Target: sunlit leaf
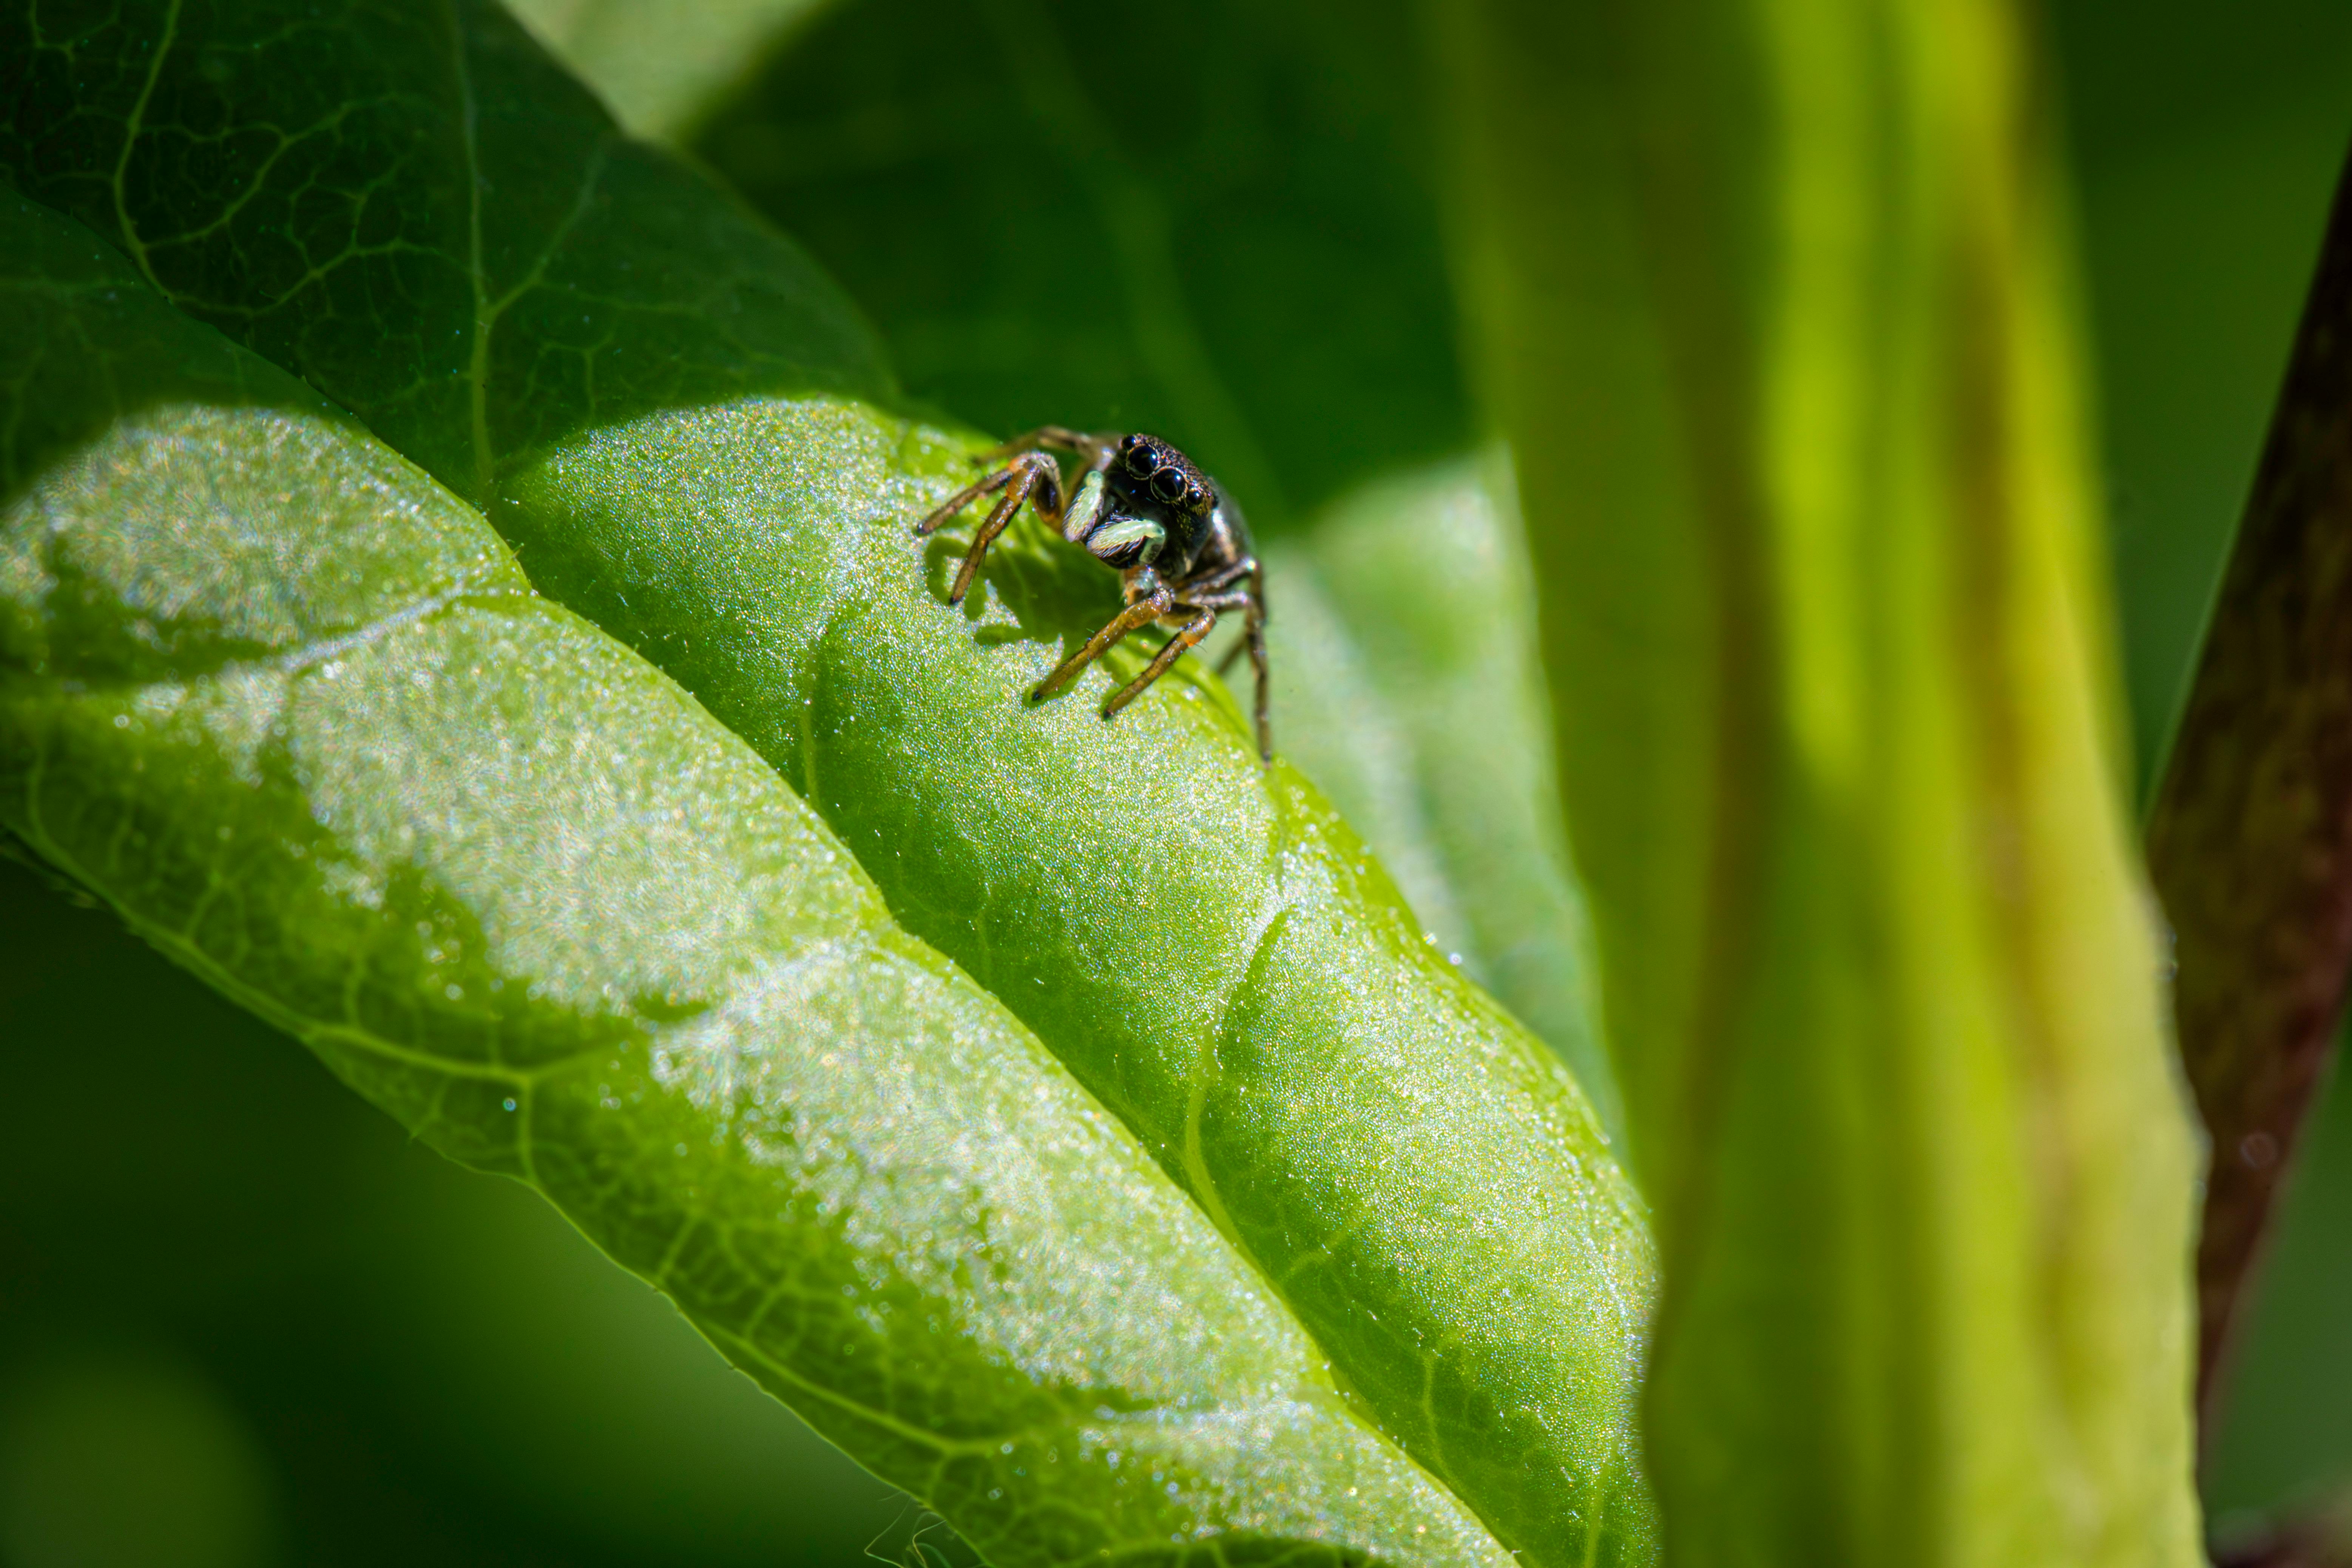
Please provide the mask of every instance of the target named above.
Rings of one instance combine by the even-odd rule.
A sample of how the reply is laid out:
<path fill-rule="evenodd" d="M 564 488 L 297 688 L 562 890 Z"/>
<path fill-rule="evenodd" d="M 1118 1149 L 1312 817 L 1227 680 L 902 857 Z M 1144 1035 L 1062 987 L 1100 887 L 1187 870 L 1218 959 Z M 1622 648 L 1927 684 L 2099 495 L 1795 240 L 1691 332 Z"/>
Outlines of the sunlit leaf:
<path fill-rule="evenodd" d="M 541 590 L 653 659 L 800 792 L 872 878 L 898 921 L 992 992 L 1134 1135 L 1297 1317 L 1367 1418 L 1463 1499 L 1505 1543 L 1536 1563 L 1645 1561 L 1653 1549 L 1632 1414 L 1654 1268 L 1641 1212 L 1580 1092 L 1555 1059 L 1444 961 L 1350 832 L 1287 766 L 1261 771 L 1232 702 L 1213 680 L 1175 679 L 1106 725 L 1099 670 L 1058 702 L 1024 700 L 1039 674 L 1116 600 L 1107 574 L 1030 529 L 1002 545 L 963 610 L 942 602 L 954 542 L 916 542 L 910 522 L 968 470 L 963 442 L 856 396 L 887 386 L 869 341 L 821 277 L 696 177 L 623 142 L 499 14 L 464 5 L 429 16 L 341 9 L 327 48 L 289 7 L 94 12 L 81 32 L 14 10 L 0 51 L 16 70 L 0 160 L 24 186 L 91 221 L 184 310 L 222 327 L 355 410 L 378 435 L 485 510 Z"/>
<path fill-rule="evenodd" d="M 690 133 L 729 89 L 738 87 L 783 37 L 806 25 L 828 0 L 513 0 L 509 8 L 563 62 L 597 89 L 622 125 L 635 135 L 673 142 Z"/>
<path fill-rule="evenodd" d="M 619 1261 L 659 1285 L 726 1353 L 873 1469 L 944 1510 L 998 1562 L 1047 1563 L 1107 1554 L 1177 1558 L 1184 1542 L 1217 1540 L 1227 1557 L 1356 1552 L 1395 1563 L 1502 1563 L 1486 1530 L 1350 1409 L 1321 1352 L 1224 1238 L 1038 1042 L 951 965 L 898 930 L 852 858 L 771 770 L 663 675 L 534 592 L 481 518 L 301 386 L 165 307 L 89 234 L 13 200 L 0 217 L 0 376 L 10 488 L 0 538 L 0 819 L 172 958 L 293 1035 L 444 1153 L 537 1186 Z"/>
<path fill-rule="evenodd" d="M 1491 991 L 1569 1061 L 1613 1137 L 1623 1130 L 1612 1071 L 1599 1033 L 1587 919 L 1560 841 L 1547 705 L 1537 654 L 1529 568 L 1506 463 L 1462 463 L 1378 483 L 1331 509 L 1301 541 L 1268 552 L 1280 609 L 1270 624 L 1279 705 L 1288 750 L 1375 848 L 1449 960 Z"/>

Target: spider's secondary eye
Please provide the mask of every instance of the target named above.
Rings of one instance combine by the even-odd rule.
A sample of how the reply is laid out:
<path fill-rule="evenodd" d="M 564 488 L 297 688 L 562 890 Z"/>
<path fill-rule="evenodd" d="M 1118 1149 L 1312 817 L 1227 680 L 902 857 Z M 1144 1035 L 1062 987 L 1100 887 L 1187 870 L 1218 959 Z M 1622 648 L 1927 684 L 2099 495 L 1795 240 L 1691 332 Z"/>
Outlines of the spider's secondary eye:
<path fill-rule="evenodd" d="M 1172 467 L 1161 470 L 1153 476 L 1150 487 L 1153 496 L 1163 503 L 1173 504 L 1182 499 L 1186 489 L 1186 481 L 1181 474 Z"/>
<path fill-rule="evenodd" d="M 1183 503 L 1188 510 L 1197 511 L 1202 510 L 1206 499 L 1204 493 L 1196 486 L 1188 485 L 1183 496 Z"/>
<path fill-rule="evenodd" d="M 1150 447 L 1141 445 L 1139 437 L 1126 456 L 1125 464 L 1129 472 L 1139 478 L 1151 475 L 1160 464 L 1157 456 Z"/>

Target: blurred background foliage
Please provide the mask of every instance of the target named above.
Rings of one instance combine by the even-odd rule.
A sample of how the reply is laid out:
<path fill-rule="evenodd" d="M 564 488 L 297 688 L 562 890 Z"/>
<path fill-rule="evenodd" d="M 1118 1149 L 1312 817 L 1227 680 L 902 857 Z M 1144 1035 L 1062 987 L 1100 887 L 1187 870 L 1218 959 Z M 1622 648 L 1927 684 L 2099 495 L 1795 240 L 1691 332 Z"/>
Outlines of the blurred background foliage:
<path fill-rule="evenodd" d="M 1413 0 L 1194 0 L 1181 6 L 1054 0 L 854 0 L 827 9 L 690 136 L 691 147 L 844 280 L 886 335 L 906 387 L 935 407 L 986 430 L 1016 431 L 1046 423 L 1157 431 L 1194 455 L 1241 497 L 1259 534 L 1283 534 L 1365 478 L 1461 450 L 1474 424 L 1455 355 Z"/>
<path fill-rule="evenodd" d="M 653 1292 L 611 1268 L 536 1197 L 441 1163 L 280 1040 L 18 864 L 0 860 L 0 1563 L 780 1563 L 907 1559 L 924 1521 L 718 1361 Z M 1476 426 L 1455 360 L 1412 9 L 1402 1 L 1085 5 L 1036 0 L 537 1 L 530 9 L 637 126 L 677 140 L 807 244 L 875 317 L 914 396 L 986 430 L 1055 422 L 1160 429 L 1232 481 L 1304 589 L 1298 637 L 1339 637 L 1333 691 L 1285 690 L 1318 769 L 1384 845 L 1436 933 L 1507 995 L 1514 959 L 1463 905 L 1494 845 L 1461 839 L 1442 670 L 1411 676 L 1349 574 L 1395 524 L 1375 490 L 1470 449 Z M 2046 15 L 2067 88 L 2139 781 L 2152 779 L 2262 437 L 2352 121 L 2352 10 L 2333 0 L 2053 0 Z M 2329 1095 L 2273 1254 L 2206 1479 L 2219 1533 L 2352 1482 L 2352 1094 Z M 1555 942 L 1580 941 L 1572 894 L 1524 875 L 1520 893 Z M 1513 998 L 1572 1058 L 1580 998 Z M 1330 737 L 1352 706 L 1395 721 L 1353 753 Z M 1370 743 L 1413 788 L 1382 796 L 1381 770 L 1346 779 Z"/>

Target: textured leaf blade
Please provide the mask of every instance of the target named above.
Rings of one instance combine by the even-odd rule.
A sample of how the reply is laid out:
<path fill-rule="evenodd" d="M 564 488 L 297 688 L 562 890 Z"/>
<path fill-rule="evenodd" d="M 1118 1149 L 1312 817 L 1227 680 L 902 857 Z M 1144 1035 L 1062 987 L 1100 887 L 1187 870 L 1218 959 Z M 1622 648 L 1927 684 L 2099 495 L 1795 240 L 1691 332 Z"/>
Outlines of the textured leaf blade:
<path fill-rule="evenodd" d="M 1588 919 L 1560 837 L 1544 682 L 1538 659 L 1528 562 L 1506 461 L 1460 462 L 1379 482 L 1333 506 L 1305 536 L 1267 552 L 1280 608 L 1269 629 L 1286 747 L 1376 849 L 1442 950 L 1562 1054 L 1621 1151 L 1622 1109 L 1600 1031 Z"/>
<path fill-rule="evenodd" d="M 946 542 L 919 549 L 907 526 L 961 471 L 961 447 L 852 404 L 777 401 L 659 416 L 575 444 L 509 483 L 515 538 L 554 593 L 651 651 L 768 756 L 862 855 L 908 929 L 948 952 L 1040 1033 L 1273 1279 L 1384 1425 L 1532 1555 L 1650 1549 L 1631 1410 L 1652 1268 L 1639 1207 L 1560 1064 L 1444 961 L 1354 836 L 1286 763 L 1262 773 L 1242 718 L 1220 690 L 1179 682 L 1105 726 L 1097 711 L 1113 677 L 1090 671 L 1063 703 L 1024 700 L 1067 640 L 1108 615 L 1093 569 L 1034 537 L 1000 544 L 969 613 L 941 603 L 957 552 Z"/>
<path fill-rule="evenodd" d="M 359 408 L 380 434 L 482 502 L 541 589 L 645 653 L 795 784 L 875 878 L 897 919 L 993 991 L 1138 1137 L 1275 1285 L 1381 1427 L 1460 1494 L 1507 1545 L 1541 1563 L 1644 1561 L 1654 1549 L 1632 1415 L 1654 1269 L 1642 1213 L 1575 1084 L 1553 1058 L 1432 951 L 1370 856 L 1296 773 L 1262 773 L 1222 687 L 1172 680 L 1108 726 L 1095 717 L 1106 675 L 1091 671 L 1066 700 L 1032 707 L 1024 696 L 1072 633 L 1100 624 L 1115 587 L 1097 567 L 1028 531 L 992 555 L 987 590 L 958 612 L 942 603 L 950 542 L 918 544 L 910 524 L 967 471 L 963 444 L 848 396 L 808 396 L 807 353 L 786 319 L 730 303 L 756 224 L 696 269 L 686 249 L 656 244 L 659 267 L 637 267 L 629 237 L 670 226 L 667 202 L 708 199 L 692 175 L 666 194 L 650 153 L 626 189 L 595 182 L 603 143 L 532 129 L 544 68 L 515 63 L 526 44 L 502 15 L 460 4 L 454 34 L 353 7 L 325 70 L 363 57 L 354 91 L 378 84 L 376 60 L 421 54 L 399 148 L 437 149 L 373 171 L 383 200 L 414 186 L 415 242 L 446 257 L 480 258 L 466 198 L 482 169 L 536 167 L 570 144 L 578 167 L 547 174 L 561 195 L 520 204 L 498 256 L 545 256 L 615 280 L 612 341 L 650 349 L 636 324 L 699 312 L 726 324 L 731 357 L 700 356 L 696 335 L 631 384 L 628 353 L 598 356 L 593 384 L 535 375 L 602 331 L 593 295 L 536 287 L 487 328 L 467 296 L 403 298 L 407 334 L 362 359 L 324 336 L 289 342 L 239 326 L 233 296 L 289 312 L 320 309 L 333 273 L 279 300 L 262 277 L 208 276 L 215 319 L 329 393 L 429 374 L 437 347 L 404 371 L 403 343 L 472 342 L 467 430 L 397 403 Z M 140 250 L 143 208 L 115 209 L 59 168 L 142 165 L 155 130 L 134 114 L 136 100 L 94 72 L 87 101 L 66 76 L 37 77 L 16 122 L 66 128 L 0 148 L 0 159 Z M 178 51 L 157 79 L 196 74 L 212 48 L 246 50 L 245 81 L 321 66 L 268 9 L 181 16 Z M 568 217 L 581 190 L 610 191 L 593 255 Z M 480 113 L 481 58 L 521 97 Z M 238 172 L 251 211 L 277 176 L 257 158 Z M 215 100 L 238 124 L 277 124 L 268 103 Z M 79 47 L 124 50 L 142 34 L 136 17 Z M 559 120 L 584 100 L 561 81 L 547 91 Z M 496 139 L 536 137 L 528 160 Z"/>
<path fill-rule="evenodd" d="M 537 1185 L 617 1260 L 659 1284 L 728 1354 L 876 1471 L 940 1508 L 998 1562 L 1044 1563 L 1106 1554 L 1172 1561 L 1210 1540 L 1223 1555 L 1499 1564 L 1504 1557 L 1479 1523 L 1349 1410 L 1311 1340 L 1141 1149 L 996 1002 L 897 927 L 838 841 L 740 742 L 636 656 L 534 594 L 482 520 L 299 384 L 172 312 L 91 237 L 11 201 L 0 305 L 12 488 L 0 525 L 0 820 L 106 899 L 161 950 L 291 1033 L 445 1153 Z"/>

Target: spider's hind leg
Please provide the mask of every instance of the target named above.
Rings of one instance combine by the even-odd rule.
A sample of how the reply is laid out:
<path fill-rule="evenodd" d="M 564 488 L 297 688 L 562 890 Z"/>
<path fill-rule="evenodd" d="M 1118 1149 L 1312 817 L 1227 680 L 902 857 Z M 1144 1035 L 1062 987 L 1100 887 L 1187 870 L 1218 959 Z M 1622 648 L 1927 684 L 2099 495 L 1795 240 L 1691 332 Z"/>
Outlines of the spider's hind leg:
<path fill-rule="evenodd" d="M 1249 655 L 1253 665 L 1255 732 L 1262 763 L 1270 763 L 1273 752 L 1270 720 L 1270 693 L 1267 659 L 1264 635 L 1265 616 L 1261 599 L 1246 589 L 1192 601 L 1216 612 L 1239 609 L 1244 616 L 1244 637 L 1219 660 L 1216 671 L 1221 677 L 1244 651 Z"/>
<path fill-rule="evenodd" d="M 1254 713 L 1255 732 L 1262 764 L 1270 764 L 1274 751 L 1270 718 L 1270 679 L 1265 633 L 1266 616 L 1262 592 L 1253 592 L 1244 609 L 1244 641 L 1254 667 Z"/>
<path fill-rule="evenodd" d="M 1245 651 L 1253 665 L 1255 731 L 1262 763 L 1270 763 L 1273 752 L 1270 717 L 1270 687 L 1265 630 L 1266 620 L 1263 568 L 1255 558 L 1246 558 L 1236 576 L 1246 576 L 1249 586 L 1194 601 L 1220 609 L 1240 609 L 1244 613 L 1244 638 L 1226 651 L 1217 663 L 1216 673 L 1222 678 Z"/>

